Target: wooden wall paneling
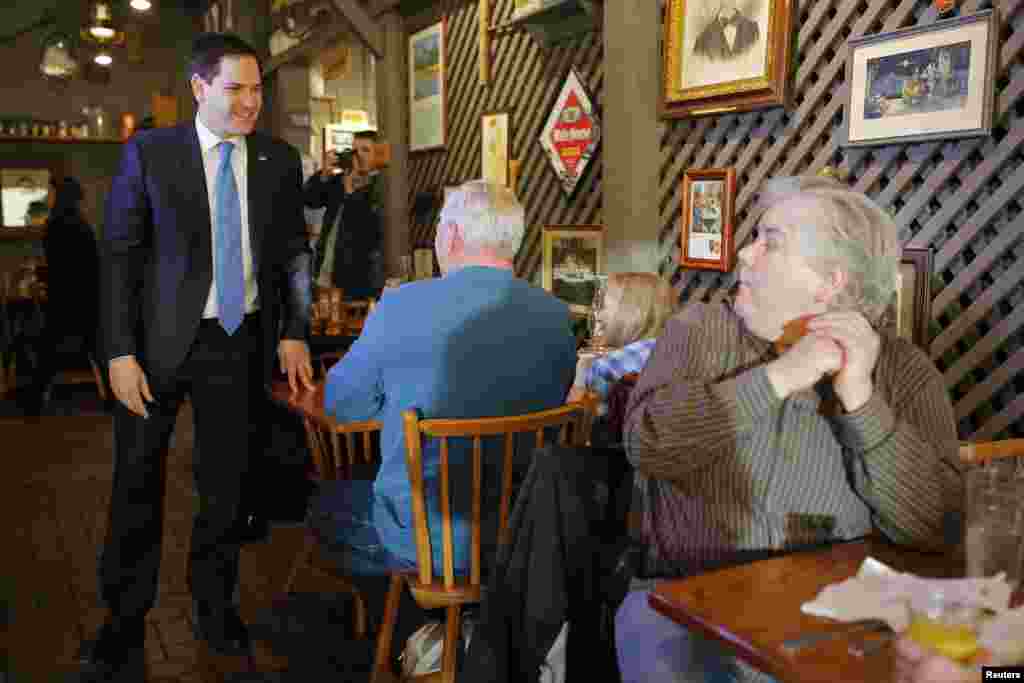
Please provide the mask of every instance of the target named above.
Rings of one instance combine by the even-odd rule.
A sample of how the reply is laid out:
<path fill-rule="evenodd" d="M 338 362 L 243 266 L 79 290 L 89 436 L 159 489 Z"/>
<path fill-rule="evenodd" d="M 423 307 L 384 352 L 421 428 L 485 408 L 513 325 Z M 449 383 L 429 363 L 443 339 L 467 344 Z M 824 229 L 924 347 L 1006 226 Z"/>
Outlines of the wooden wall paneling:
<path fill-rule="evenodd" d="M 527 231 L 516 262 L 517 271 L 522 277 L 535 278 L 540 266 L 540 227 L 548 223 L 601 223 L 600 179 L 602 167 L 600 151 L 572 199 L 566 200 L 536 138 L 539 134 L 570 66 L 575 66 L 588 85 L 600 112 L 602 68 L 602 43 L 600 33 L 592 33 L 551 49 L 541 49 L 525 31 L 496 30 L 491 40 L 492 78 L 489 86 L 480 85 L 478 60 L 479 4 L 476 0 L 450 0 L 440 3 L 435 15 L 418 17 L 407 25 L 410 32 L 443 14 L 448 19 L 448 117 L 449 143 L 447 149 L 412 155 L 410 193 L 412 198 L 422 192 L 436 192 L 439 210 L 444 188 L 480 176 L 480 113 L 489 110 L 508 110 L 511 114 L 512 135 L 510 157 L 522 163 L 517 191 L 526 211 Z M 431 244 L 439 211 L 435 210 L 432 215 L 411 225 L 411 244 Z M 499 25 L 510 19 L 514 6 L 512 0 L 494 0 L 491 24 Z"/>
<path fill-rule="evenodd" d="M 951 391 L 961 438 L 1002 438 L 1024 434 L 1024 248 L 1024 0 L 967 0 L 959 10 L 965 14 L 997 5 L 1001 22 L 995 132 L 991 137 L 845 150 L 840 145 L 840 128 L 848 95 L 845 80 L 846 43 L 849 38 L 935 22 L 936 13 L 929 0 L 820 0 L 799 6 L 792 109 L 775 109 L 697 119 L 668 120 L 661 136 L 659 206 L 661 246 L 670 257 L 669 268 L 684 300 L 722 301 L 735 283 L 735 275 L 678 268 L 678 254 L 679 182 L 686 169 L 730 165 L 737 169 L 736 249 L 745 245 L 756 220 L 756 190 L 769 177 L 815 172 L 825 165 L 839 166 L 851 186 L 870 195 L 895 217 L 903 244 L 935 250 L 930 352 Z"/>

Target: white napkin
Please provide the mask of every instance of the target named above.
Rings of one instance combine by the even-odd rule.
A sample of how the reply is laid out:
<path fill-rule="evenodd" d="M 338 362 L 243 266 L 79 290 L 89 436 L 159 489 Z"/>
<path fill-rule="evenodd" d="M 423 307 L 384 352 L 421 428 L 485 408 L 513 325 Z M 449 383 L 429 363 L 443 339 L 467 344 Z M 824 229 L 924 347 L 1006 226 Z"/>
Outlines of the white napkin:
<path fill-rule="evenodd" d="M 868 619 L 883 619 L 896 633 L 905 630 L 909 623 L 908 604 L 927 600 L 928 596 L 940 590 L 946 599 L 966 605 L 989 609 L 997 613 L 1007 612 L 1012 591 L 1003 573 L 987 578 L 947 579 L 926 579 L 907 573 L 898 572 L 871 557 L 865 559 L 855 576 L 841 582 L 826 586 L 814 600 L 801 606 L 801 612 L 846 622 Z"/>

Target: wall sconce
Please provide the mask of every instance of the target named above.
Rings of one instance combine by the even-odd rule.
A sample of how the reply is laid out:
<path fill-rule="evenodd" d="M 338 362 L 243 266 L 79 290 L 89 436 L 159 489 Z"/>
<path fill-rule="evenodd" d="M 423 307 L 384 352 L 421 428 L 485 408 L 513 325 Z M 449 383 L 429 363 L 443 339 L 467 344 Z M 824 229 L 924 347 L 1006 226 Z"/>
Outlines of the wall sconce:
<path fill-rule="evenodd" d="M 97 1 L 90 6 L 88 31 L 91 36 L 98 41 L 103 42 L 111 40 L 116 36 L 116 32 L 113 26 L 113 19 L 109 2 Z"/>

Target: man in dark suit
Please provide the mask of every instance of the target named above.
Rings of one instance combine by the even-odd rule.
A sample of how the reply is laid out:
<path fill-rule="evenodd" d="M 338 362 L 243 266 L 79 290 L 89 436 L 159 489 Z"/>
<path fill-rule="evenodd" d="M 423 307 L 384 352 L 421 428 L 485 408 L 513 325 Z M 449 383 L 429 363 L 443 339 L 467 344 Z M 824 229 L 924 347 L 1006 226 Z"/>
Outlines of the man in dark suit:
<path fill-rule="evenodd" d="M 198 637 L 220 654 L 244 654 L 249 648 L 248 633 L 232 602 L 239 568 L 239 542 L 234 528 L 241 512 L 242 478 L 249 466 L 252 413 L 269 380 L 275 351 L 293 389 L 313 384 L 306 338 L 311 294 L 310 259 L 302 210 L 300 157 L 294 147 L 254 131 L 262 103 L 260 63 L 254 49 L 234 35 L 206 34 L 196 40 L 189 69 L 190 83 L 198 107 L 195 120 L 178 126 L 141 132 L 126 142 L 121 165 L 109 194 L 101 253 L 101 328 L 114 396 L 115 464 L 106 541 L 99 570 L 102 597 L 111 611 L 97 638 L 83 649 L 84 670 L 102 680 L 143 680 L 144 615 L 155 603 L 161 550 L 166 451 L 185 393 L 193 405 L 197 456 L 193 466 L 199 502 L 192 532 L 188 572 Z"/>
<path fill-rule="evenodd" d="M 744 16 L 739 10 L 735 0 L 721 0 L 714 19 L 703 29 L 696 42 L 694 48 L 696 54 L 712 60 L 727 60 L 746 53 L 757 43 L 760 37 L 760 30 L 757 22 Z"/>

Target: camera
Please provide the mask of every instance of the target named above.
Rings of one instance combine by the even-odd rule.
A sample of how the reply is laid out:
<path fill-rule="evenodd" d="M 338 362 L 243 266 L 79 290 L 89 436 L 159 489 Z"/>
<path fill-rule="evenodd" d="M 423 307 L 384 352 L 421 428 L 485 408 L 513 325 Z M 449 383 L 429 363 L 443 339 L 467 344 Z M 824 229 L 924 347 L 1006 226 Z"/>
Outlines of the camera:
<path fill-rule="evenodd" d="M 335 164 L 335 168 L 343 174 L 347 174 L 352 172 L 354 168 L 354 156 L 355 152 L 351 149 L 347 149 L 337 154 L 337 158 Z"/>

